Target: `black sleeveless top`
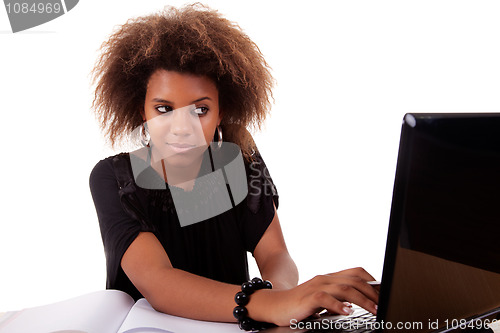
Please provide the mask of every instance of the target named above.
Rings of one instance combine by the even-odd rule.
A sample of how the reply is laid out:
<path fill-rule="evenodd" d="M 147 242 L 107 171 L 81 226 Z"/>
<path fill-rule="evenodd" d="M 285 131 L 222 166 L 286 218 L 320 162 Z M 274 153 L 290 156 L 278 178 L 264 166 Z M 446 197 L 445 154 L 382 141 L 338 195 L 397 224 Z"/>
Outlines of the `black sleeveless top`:
<path fill-rule="evenodd" d="M 90 188 L 96 209 L 106 256 L 107 276 L 106 288 L 125 291 L 136 300 L 143 297 L 127 277 L 121 267 L 121 259 L 126 250 L 140 232 L 152 232 L 162 244 L 173 266 L 191 273 L 219 281 L 234 284 L 240 284 L 249 279 L 247 256 L 247 251 L 252 253 L 267 228 L 274 218 L 274 206 L 278 207 L 278 197 L 276 189 L 263 160 L 258 154 L 254 155 L 254 162 L 245 162 L 248 187 L 248 194 L 245 199 L 228 211 L 203 221 L 182 227 L 174 207 L 170 189 L 152 190 L 139 187 L 133 179 L 129 153 L 122 153 L 99 161 L 92 170 L 90 177 Z"/>

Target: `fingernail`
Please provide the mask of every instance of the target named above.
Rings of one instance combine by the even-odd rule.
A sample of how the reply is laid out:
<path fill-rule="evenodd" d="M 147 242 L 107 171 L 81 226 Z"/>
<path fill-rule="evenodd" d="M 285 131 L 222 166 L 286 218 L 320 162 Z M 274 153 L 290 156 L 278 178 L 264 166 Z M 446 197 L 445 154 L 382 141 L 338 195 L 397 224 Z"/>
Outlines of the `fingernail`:
<path fill-rule="evenodd" d="M 352 304 L 348 302 L 343 302 L 343 304 L 347 307 L 352 307 Z"/>
<path fill-rule="evenodd" d="M 343 310 L 344 314 L 349 315 L 350 315 L 355 311 L 352 308 L 348 307 L 344 307 Z"/>

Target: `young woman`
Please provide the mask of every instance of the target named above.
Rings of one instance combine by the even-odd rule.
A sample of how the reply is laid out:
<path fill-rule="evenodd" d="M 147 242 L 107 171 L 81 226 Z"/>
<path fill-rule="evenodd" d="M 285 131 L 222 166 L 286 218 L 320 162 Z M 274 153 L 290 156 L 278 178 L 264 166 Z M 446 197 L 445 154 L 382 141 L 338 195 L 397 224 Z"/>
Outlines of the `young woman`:
<path fill-rule="evenodd" d="M 256 45 L 233 23 L 206 7 L 195 5 L 180 9 L 168 8 L 157 14 L 130 20 L 114 33 L 102 47 L 102 54 L 94 69 L 96 86 L 94 106 L 111 145 L 136 133 L 145 147 L 137 152 L 112 156 L 100 161 L 91 172 L 90 185 L 98 216 L 107 260 L 107 288 L 124 290 L 135 298 L 145 297 L 157 311 L 195 319 L 219 321 L 261 322 L 289 325 L 291 319 L 300 320 L 326 309 L 332 313 L 347 314 L 351 312 L 349 302 L 356 303 L 372 313 L 376 313 L 378 293 L 368 282 L 374 278 L 360 268 L 318 276 L 298 286 L 297 269 L 287 250 L 276 211 L 278 204 L 277 192 L 257 148 L 246 128 L 260 125 L 269 109 L 273 81 L 266 62 Z M 178 199 L 194 191 L 202 197 L 199 205 L 211 205 L 219 201 L 210 183 L 202 185 L 207 175 L 216 174 L 214 166 L 222 142 L 239 146 L 248 193 L 243 201 L 233 201 L 229 210 L 220 209 L 186 225 L 181 222 Z M 271 282 L 273 286 L 255 280 L 249 284 L 246 251 L 251 252 L 257 262 L 262 278 Z M 230 193 L 232 176 L 224 175 Z M 233 316 L 236 293 L 240 305 Z"/>

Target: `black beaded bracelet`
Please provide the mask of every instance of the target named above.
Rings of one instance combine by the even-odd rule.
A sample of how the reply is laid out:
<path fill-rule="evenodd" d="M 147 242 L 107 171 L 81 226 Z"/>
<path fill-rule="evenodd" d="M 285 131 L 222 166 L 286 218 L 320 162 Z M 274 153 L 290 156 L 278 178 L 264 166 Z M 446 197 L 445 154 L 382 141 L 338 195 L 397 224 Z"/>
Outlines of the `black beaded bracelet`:
<path fill-rule="evenodd" d="M 235 301 L 237 305 L 232 312 L 234 316 L 238 321 L 240 329 L 248 331 L 262 330 L 263 329 L 268 328 L 275 325 L 269 323 L 261 322 L 256 321 L 248 317 L 248 312 L 245 305 L 247 305 L 250 299 L 250 296 L 254 291 L 262 289 L 272 289 L 272 283 L 266 280 L 264 281 L 261 279 L 256 277 L 249 281 L 243 283 L 241 287 L 241 291 L 235 294 Z"/>

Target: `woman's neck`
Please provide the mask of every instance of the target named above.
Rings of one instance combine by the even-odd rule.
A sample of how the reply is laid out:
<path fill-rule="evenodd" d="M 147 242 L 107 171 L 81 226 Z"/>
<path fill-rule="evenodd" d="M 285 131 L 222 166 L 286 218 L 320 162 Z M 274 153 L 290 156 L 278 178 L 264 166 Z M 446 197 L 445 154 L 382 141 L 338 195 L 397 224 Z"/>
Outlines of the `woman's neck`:
<path fill-rule="evenodd" d="M 151 166 L 164 180 L 167 183 L 171 186 L 179 187 L 186 191 L 191 191 L 199 174 L 202 162 L 201 158 L 186 166 L 177 166 L 169 164 L 167 160 L 163 159 L 155 162 L 151 161 Z"/>

